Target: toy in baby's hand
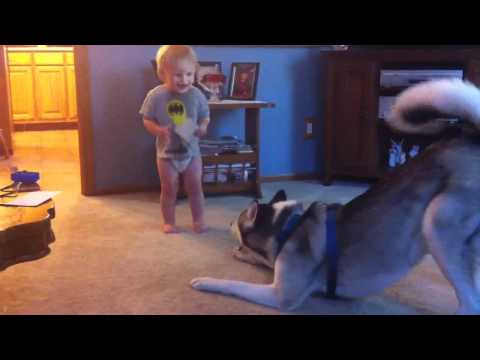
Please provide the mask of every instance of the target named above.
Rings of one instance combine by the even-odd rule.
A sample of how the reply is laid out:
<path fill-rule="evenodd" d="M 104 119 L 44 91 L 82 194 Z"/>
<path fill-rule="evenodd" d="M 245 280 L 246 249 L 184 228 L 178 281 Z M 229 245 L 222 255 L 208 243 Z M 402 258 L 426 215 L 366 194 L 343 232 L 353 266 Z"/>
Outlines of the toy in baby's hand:
<path fill-rule="evenodd" d="M 190 118 L 186 118 L 186 120 L 180 125 L 175 125 L 174 130 L 186 143 L 191 143 L 191 142 L 195 136 L 195 133 L 198 127 Z"/>

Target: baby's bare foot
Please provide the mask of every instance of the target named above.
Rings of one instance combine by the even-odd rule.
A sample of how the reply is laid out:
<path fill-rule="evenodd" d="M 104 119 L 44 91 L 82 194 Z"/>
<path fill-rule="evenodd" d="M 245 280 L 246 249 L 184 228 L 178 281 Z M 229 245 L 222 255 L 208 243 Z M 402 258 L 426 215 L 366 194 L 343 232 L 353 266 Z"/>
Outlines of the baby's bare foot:
<path fill-rule="evenodd" d="M 194 232 L 198 233 L 202 233 L 208 231 L 208 226 L 206 224 L 202 223 L 194 223 L 192 226 Z"/>
<path fill-rule="evenodd" d="M 179 228 L 174 225 L 166 224 L 164 224 L 163 227 L 163 232 L 166 234 L 170 234 L 179 233 L 181 232 Z"/>

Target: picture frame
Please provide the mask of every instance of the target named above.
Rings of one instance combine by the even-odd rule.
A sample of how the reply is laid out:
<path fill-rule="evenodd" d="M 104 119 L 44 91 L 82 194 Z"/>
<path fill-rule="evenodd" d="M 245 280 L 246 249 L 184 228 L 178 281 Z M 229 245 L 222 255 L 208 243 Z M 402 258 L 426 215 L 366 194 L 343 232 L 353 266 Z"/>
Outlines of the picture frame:
<path fill-rule="evenodd" d="M 219 89 L 212 89 L 208 84 L 203 81 L 205 75 L 214 74 L 222 74 L 222 63 L 218 61 L 198 61 L 199 65 L 198 69 L 196 73 L 195 84 L 207 97 L 209 100 L 212 95 L 215 91 L 215 95 L 222 99 L 224 95 L 224 87 L 222 84 Z"/>
<path fill-rule="evenodd" d="M 231 67 L 230 80 L 228 90 L 228 98 L 235 100 L 255 100 L 259 75 L 260 63 L 256 62 L 238 62 L 232 63 Z"/>

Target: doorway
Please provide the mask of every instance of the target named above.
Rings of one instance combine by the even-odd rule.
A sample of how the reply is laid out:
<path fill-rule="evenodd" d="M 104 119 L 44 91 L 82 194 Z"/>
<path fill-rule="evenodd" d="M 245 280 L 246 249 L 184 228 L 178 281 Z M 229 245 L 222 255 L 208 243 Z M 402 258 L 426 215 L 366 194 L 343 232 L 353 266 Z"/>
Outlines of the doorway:
<path fill-rule="evenodd" d="M 0 124 L 12 155 L 0 170 L 0 179 L 4 181 L 5 171 L 9 171 L 13 165 L 19 169 L 40 172 L 40 185 L 46 189 L 79 192 L 85 195 L 93 195 L 93 156 L 90 148 L 91 140 L 88 93 L 88 50 L 86 46 L 61 47 L 57 46 L 41 46 L 33 48 L 29 46 L 0 46 L 0 101 L 9 106 L 0 111 Z"/>

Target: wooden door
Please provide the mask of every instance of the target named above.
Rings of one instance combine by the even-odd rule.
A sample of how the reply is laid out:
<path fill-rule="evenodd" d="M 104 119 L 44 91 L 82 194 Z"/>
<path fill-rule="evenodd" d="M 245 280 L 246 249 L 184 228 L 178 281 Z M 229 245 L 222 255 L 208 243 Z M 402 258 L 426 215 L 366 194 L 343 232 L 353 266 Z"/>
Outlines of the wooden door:
<path fill-rule="evenodd" d="M 34 120 L 35 116 L 34 84 L 33 79 L 33 72 L 31 66 L 9 66 L 9 74 L 11 98 L 12 116 L 14 121 L 30 121 Z"/>
<path fill-rule="evenodd" d="M 65 71 L 64 66 L 49 65 L 47 66 L 35 66 L 35 94 L 39 120 L 56 120 L 61 121 L 66 119 L 67 115 L 66 90 L 65 87 Z"/>
<path fill-rule="evenodd" d="M 66 72 L 67 92 L 68 102 L 67 100 L 68 106 L 67 113 L 68 119 L 77 119 L 78 116 L 77 111 L 76 93 L 75 70 L 74 65 L 66 65 Z"/>
<path fill-rule="evenodd" d="M 4 45 L 0 45 L 0 102 L 3 104 L 0 107 L 0 130 L 3 130 L 3 135 L 6 142 L 9 153 L 13 154 L 12 137 L 13 121 L 11 121 L 11 101 L 9 81 L 9 73 L 7 65 L 7 55 L 6 50 Z M 4 156 L 6 155 L 2 148 L 0 146 L 0 157 Z"/>
<path fill-rule="evenodd" d="M 326 139 L 328 159 L 327 164 L 327 177 L 334 174 L 364 177 L 376 177 L 378 170 L 378 143 L 377 126 L 378 116 L 377 111 L 378 73 L 376 63 L 363 59 L 350 58 L 348 59 L 339 59 L 331 64 L 329 83 L 331 87 L 328 100 Z"/>

